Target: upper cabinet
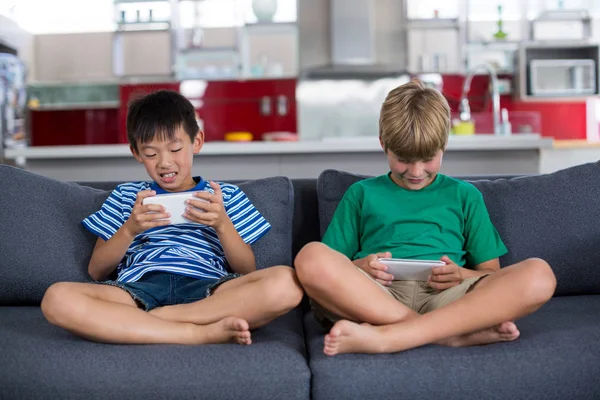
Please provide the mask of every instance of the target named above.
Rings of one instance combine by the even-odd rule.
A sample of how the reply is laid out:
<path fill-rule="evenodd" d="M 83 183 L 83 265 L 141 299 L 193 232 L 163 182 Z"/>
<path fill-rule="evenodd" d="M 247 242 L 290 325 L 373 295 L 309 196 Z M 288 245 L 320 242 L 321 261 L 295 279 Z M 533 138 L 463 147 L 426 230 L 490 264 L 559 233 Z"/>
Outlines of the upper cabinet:
<path fill-rule="evenodd" d="M 417 0 L 405 0 L 405 6 L 404 19 L 402 23 L 406 30 L 406 35 L 408 55 L 408 70 L 412 72 L 442 72 L 449 73 L 461 71 L 463 63 L 463 46 L 465 39 L 465 15 L 463 1 Z"/>
<path fill-rule="evenodd" d="M 515 64 L 514 57 L 521 42 L 536 39 L 572 39 L 587 38 L 593 40 L 600 40 L 600 33 L 594 30 L 594 17 L 600 17 L 600 1 L 588 0 L 406 0 L 406 20 L 404 24 L 407 30 L 409 58 L 409 69 L 414 71 L 429 72 L 463 73 L 466 69 L 482 63 L 492 64 L 500 73 L 513 73 Z"/>
<path fill-rule="evenodd" d="M 197 79 L 210 80 L 286 77 L 296 77 L 298 56 L 297 7 L 296 0 L 115 0 L 115 21 L 114 68 L 116 76 L 168 74 L 179 80 Z M 140 65 L 135 65 L 127 58 L 130 51 L 140 39 L 136 32 L 153 41 L 165 42 L 170 49 L 170 56 L 161 60 L 143 59 Z M 152 45 L 144 47 L 151 49 Z"/>
<path fill-rule="evenodd" d="M 211 0 L 195 1 L 188 0 L 179 2 L 177 23 L 175 27 L 177 50 L 175 70 L 177 79 L 218 79 L 296 77 L 298 68 L 298 54 L 297 7 L 296 0 Z"/>

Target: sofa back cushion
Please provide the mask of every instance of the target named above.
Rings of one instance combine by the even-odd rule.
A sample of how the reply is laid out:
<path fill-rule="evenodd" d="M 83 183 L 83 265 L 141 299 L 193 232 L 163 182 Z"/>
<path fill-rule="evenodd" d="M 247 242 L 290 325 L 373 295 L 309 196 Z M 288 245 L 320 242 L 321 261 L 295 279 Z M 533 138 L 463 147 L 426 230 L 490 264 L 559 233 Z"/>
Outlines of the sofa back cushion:
<path fill-rule="evenodd" d="M 87 265 L 97 238 L 81 225 L 80 221 L 98 209 L 109 194 L 109 192 L 47 178 L 10 166 L 0 165 L 0 219 L 2 226 L 0 230 L 0 304 L 22 304 L 39 303 L 47 287 L 51 284 L 58 281 L 86 282 L 90 279 L 87 273 Z"/>
<path fill-rule="evenodd" d="M 543 175 L 516 177 L 510 179 L 482 178 L 470 180 L 482 193 L 492 221 L 498 230 L 509 251 L 500 260 L 502 267 L 507 266 L 528 258 L 537 257 L 544 259 L 550 264 L 557 278 L 557 295 L 600 294 L 600 226 L 600 208 L 597 204 L 600 197 L 600 163 L 590 163 Z M 328 169 L 319 176 L 317 188 L 319 202 L 320 230 L 323 235 L 341 198 L 350 185 L 367 177 Z"/>
<path fill-rule="evenodd" d="M 292 265 L 292 224 L 294 212 L 294 191 L 290 179 L 286 177 L 268 177 L 237 184 L 247 195 L 251 202 L 272 226 L 269 232 L 263 237 L 252 245 L 256 260 L 256 264 L 259 269 L 277 265 Z"/>
<path fill-rule="evenodd" d="M 544 175 L 520 177 L 507 180 L 502 179 L 497 181 L 481 180 L 472 182 L 483 194 L 491 218 L 509 250 L 508 254 L 501 258 L 502 266 L 510 265 L 527 258 L 538 257 L 547 261 L 551 266 L 557 278 L 557 295 L 600 294 L 600 207 L 598 202 L 600 198 L 600 163 L 588 163 Z"/>
<path fill-rule="evenodd" d="M 111 192 L 48 178 L 6 165 L 0 165 L 0 220 L 2 225 L 0 231 L 0 305 L 13 304 L 39 304 L 48 286 L 58 281 L 91 282 L 87 270 L 90 256 L 96 241 L 96 236 L 88 232 L 81 224 L 81 220 L 98 210 Z M 262 238 L 252 245 L 258 268 L 281 264 L 291 265 L 291 252 L 293 205 L 293 188 L 289 179 L 284 177 L 273 177 L 240 183 L 239 186 L 272 226 L 271 230 Z"/>

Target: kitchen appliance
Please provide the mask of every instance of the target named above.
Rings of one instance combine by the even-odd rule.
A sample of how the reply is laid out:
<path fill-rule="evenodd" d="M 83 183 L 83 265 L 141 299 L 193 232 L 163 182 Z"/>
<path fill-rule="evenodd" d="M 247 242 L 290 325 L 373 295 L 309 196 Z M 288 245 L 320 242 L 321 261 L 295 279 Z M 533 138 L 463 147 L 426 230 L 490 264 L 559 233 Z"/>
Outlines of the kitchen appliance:
<path fill-rule="evenodd" d="M 546 41 L 583 40 L 587 40 L 592 37 L 592 27 L 593 19 L 588 10 L 584 9 L 552 9 L 541 12 L 539 16 L 531 21 L 530 26 L 530 36 L 532 41 Z"/>
<path fill-rule="evenodd" d="M 596 62 L 592 59 L 538 59 L 530 61 L 529 74 L 530 72 L 530 94 L 537 96 L 569 96 L 592 95 L 597 92 L 597 86 L 596 82 L 597 76 L 597 72 Z"/>

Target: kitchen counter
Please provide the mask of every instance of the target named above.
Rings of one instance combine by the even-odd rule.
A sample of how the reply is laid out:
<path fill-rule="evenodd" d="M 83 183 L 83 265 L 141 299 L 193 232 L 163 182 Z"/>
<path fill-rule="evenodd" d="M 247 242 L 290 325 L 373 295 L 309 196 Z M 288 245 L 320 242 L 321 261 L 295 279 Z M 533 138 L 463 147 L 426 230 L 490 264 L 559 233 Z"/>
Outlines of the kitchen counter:
<path fill-rule="evenodd" d="M 578 140 L 554 140 L 553 147 L 557 149 L 564 149 L 585 148 L 600 148 L 600 142 L 592 142 L 585 140 L 582 139 Z"/>
<path fill-rule="evenodd" d="M 552 149 L 542 149 L 540 161 L 540 173 L 549 173 L 575 165 L 600 161 L 600 142 L 595 142 L 583 140 L 555 140 Z"/>
<path fill-rule="evenodd" d="M 376 137 L 328 139 L 319 141 L 277 142 L 206 142 L 198 156 L 283 154 L 346 153 L 381 152 L 381 147 Z M 131 157 L 129 146 L 124 144 L 116 145 L 62 146 L 29 147 L 20 149 L 9 149 L 5 151 L 5 157 L 9 159 L 24 157 L 28 159 L 87 158 L 108 158 Z M 508 137 L 501 137 L 489 135 L 479 136 L 450 136 L 448 146 L 448 151 L 475 150 L 488 150 L 492 151 L 549 148 L 553 145 L 552 139 L 542 138 L 538 135 L 516 135 Z"/>
<path fill-rule="evenodd" d="M 321 141 L 232 143 L 228 142 L 207 142 L 194 162 L 194 173 L 217 179 L 249 179 L 268 176 L 283 175 L 292 178 L 315 178 L 323 169 L 333 168 L 371 175 L 376 175 L 386 171 L 387 167 L 377 136 L 357 138 L 331 138 Z M 130 180 L 147 179 L 145 171 L 130 154 L 128 145 L 117 145 L 32 147 L 5 150 L 5 159 L 21 164 L 28 170 L 58 179 L 82 181 L 105 180 Z M 549 138 L 543 138 L 538 135 L 515 135 L 507 137 L 488 135 L 451 136 L 441 171 L 451 175 L 507 174 L 538 173 L 541 149 L 552 149 L 553 141 Z"/>

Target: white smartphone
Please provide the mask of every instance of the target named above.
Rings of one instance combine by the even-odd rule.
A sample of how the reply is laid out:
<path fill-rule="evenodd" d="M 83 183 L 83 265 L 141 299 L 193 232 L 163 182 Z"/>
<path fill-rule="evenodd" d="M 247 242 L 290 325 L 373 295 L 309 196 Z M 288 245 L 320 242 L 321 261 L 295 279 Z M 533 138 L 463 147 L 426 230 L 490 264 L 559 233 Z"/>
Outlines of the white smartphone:
<path fill-rule="evenodd" d="M 387 258 L 379 258 L 379 262 L 380 262 L 388 267 L 387 272 L 394 276 L 394 280 L 404 280 L 427 281 L 433 267 L 443 266 L 445 263 L 439 260 L 419 260 L 409 259 Z"/>
<path fill-rule="evenodd" d="M 188 223 L 196 223 L 182 216 L 186 208 L 185 200 L 191 199 L 206 202 L 208 202 L 193 195 L 197 192 L 184 192 L 182 193 L 173 193 L 161 194 L 149 197 L 143 199 L 142 203 L 143 205 L 152 204 L 158 204 L 163 206 L 171 215 L 170 220 L 173 225 Z"/>

